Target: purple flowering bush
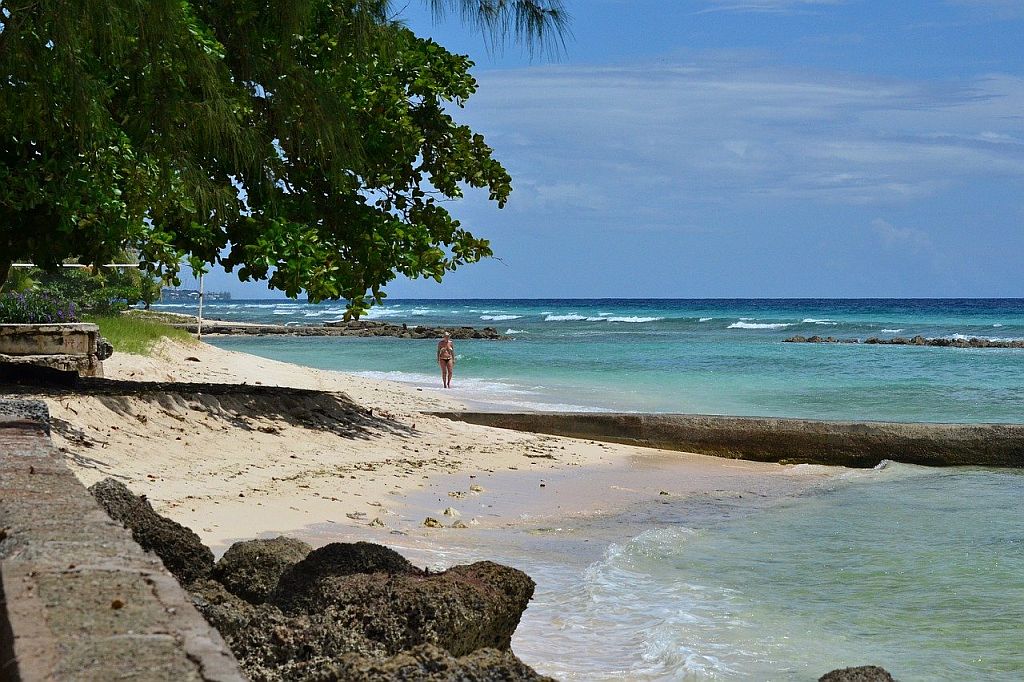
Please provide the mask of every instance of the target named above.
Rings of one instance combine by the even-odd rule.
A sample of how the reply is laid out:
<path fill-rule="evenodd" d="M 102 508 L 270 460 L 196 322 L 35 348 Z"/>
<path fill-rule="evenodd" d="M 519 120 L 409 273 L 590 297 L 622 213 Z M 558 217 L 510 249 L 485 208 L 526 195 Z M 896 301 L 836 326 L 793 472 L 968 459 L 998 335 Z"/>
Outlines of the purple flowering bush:
<path fill-rule="evenodd" d="M 79 321 L 77 306 L 72 302 L 60 299 L 44 293 L 28 292 L 30 293 L 18 293 L 0 294 L 0 323 L 41 324 L 70 323 Z"/>

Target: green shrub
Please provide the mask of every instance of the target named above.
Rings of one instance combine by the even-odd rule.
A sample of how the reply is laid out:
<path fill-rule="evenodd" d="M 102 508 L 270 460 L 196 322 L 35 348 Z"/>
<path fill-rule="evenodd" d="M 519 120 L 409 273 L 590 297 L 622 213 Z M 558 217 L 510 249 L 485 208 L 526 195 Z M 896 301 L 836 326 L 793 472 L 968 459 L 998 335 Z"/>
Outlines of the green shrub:
<path fill-rule="evenodd" d="M 0 294 L 0 323 L 42 324 L 53 323 L 66 323 L 79 321 L 79 308 L 72 302 L 45 293 L 30 292 L 20 293 Z"/>
<path fill-rule="evenodd" d="M 116 352 L 145 355 L 149 354 L 157 342 L 164 338 L 190 343 L 196 343 L 191 335 L 184 330 L 171 327 L 167 325 L 142 319 L 135 316 L 118 314 L 110 316 L 89 316 L 86 320 L 98 325 L 102 336 L 112 344 Z"/>

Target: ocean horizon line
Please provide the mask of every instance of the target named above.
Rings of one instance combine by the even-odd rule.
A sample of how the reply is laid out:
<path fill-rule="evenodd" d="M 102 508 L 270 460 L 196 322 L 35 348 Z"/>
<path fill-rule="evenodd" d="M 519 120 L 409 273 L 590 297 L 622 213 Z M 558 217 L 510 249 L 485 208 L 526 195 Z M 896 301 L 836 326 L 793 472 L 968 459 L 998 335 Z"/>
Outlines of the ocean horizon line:
<path fill-rule="evenodd" d="M 389 302 L 400 301 L 1024 301 L 1024 296 L 939 296 L 889 297 L 855 296 L 840 297 L 836 296 L 820 297 L 804 296 L 760 297 L 656 297 L 464 297 L 393 297 L 378 305 L 385 305 Z M 251 298 L 237 298 L 233 296 L 232 302 L 254 301 L 309 302 L 308 299 L 281 297 Z M 336 303 L 346 299 L 326 299 L 318 303 Z"/>

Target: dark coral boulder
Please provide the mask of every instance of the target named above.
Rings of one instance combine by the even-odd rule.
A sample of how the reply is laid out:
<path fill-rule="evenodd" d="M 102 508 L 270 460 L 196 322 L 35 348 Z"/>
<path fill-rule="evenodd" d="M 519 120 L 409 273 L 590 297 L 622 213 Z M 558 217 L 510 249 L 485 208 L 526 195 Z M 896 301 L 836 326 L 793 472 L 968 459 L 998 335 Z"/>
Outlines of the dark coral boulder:
<path fill-rule="evenodd" d="M 819 678 L 819 682 L 895 682 L 891 674 L 882 667 L 869 665 L 869 666 L 850 667 L 831 671 Z"/>
<path fill-rule="evenodd" d="M 144 496 L 137 496 L 116 479 L 107 478 L 90 487 L 89 491 L 110 516 L 130 530 L 135 541 L 145 549 L 156 553 L 169 571 L 184 585 L 209 575 L 214 565 L 213 553 L 201 543 L 199 536 L 187 527 L 157 514 Z"/>
<path fill-rule="evenodd" d="M 508 651 L 483 649 L 462 657 L 454 657 L 446 651 L 430 645 L 421 645 L 384 661 L 353 655 L 344 656 L 337 664 L 329 666 L 308 678 L 308 682 L 392 682 L 396 681 L 435 682 L 554 682 L 553 678 L 540 675 Z"/>
<path fill-rule="evenodd" d="M 508 649 L 514 631 L 533 594 L 535 583 L 523 572 L 490 562 L 479 562 L 468 566 L 458 566 L 442 573 L 428 575 L 413 568 L 403 571 L 338 574 L 311 574 L 302 584 L 285 574 L 270 601 L 288 613 L 316 614 L 333 621 L 336 627 L 359 632 L 368 640 L 381 644 L 388 656 L 422 644 L 433 644 L 458 657 L 482 648 Z"/>
<path fill-rule="evenodd" d="M 223 555 L 214 568 L 213 577 L 232 593 L 253 604 L 262 604 L 277 587 L 280 577 L 293 566 L 305 559 L 312 550 L 311 546 L 301 540 L 281 536 L 271 539 L 259 539 L 234 543 Z"/>
<path fill-rule="evenodd" d="M 312 551 L 302 560 L 292 566 L 281 575 L 276 590 L 267 599 L 286 611 L 300 611 L 316 610 L 326 600 L 322 595 L 325 581 L 334 578 L 363 573 L 401 574 L 419 576 L 422 572 L 394 550 L 374 543 L 357 542 L 353 543 L 331 543 Z"/>

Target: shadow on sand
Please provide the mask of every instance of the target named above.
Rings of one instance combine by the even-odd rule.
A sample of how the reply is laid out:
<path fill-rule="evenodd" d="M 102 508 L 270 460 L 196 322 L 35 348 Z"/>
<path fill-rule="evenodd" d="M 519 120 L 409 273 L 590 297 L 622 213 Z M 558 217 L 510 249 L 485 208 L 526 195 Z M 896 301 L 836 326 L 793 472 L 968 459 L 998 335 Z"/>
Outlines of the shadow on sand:
<path fill-rule="evenodd" d="M 342 393 L 283 387 L 244 384 L 132 381 L 82 378 L 74 387 L 0 383 L 0 396 L 66 400 L 88 397 L 97 399 L 107 408 L 124 419 L 145 422 L 145 416 L 138 407 L 147 403 L 171 417 L 184 421 L 188 412 L 200 412 L 203 417 L 228 423 L 235 428 L 273 433 L 277 422 L 296 427 L 332 433 L 346 439 L 369 439 L 385 434 L 409 437 L 416 431 L 387 412 L 364 408 Z M 74 426 L 63 420 L 53 419 L 52 429 L 74 442 L 84 437 Z"/>

